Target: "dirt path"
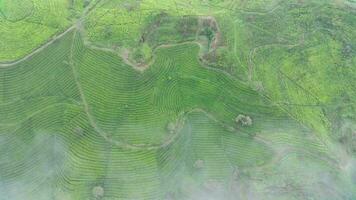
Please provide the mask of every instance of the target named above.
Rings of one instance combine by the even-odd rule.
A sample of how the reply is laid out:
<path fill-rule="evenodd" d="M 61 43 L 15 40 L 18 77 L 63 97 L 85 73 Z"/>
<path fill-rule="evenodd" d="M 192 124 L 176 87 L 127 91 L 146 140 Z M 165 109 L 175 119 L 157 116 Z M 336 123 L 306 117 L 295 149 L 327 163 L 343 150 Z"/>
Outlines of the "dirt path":
<path fill-rule="evenodd" d="M 177 127 L 174 133 L 159 144 L 131 144 L 113 139 L 111 136 L 111 134 L 106 132 L 99 127 L 91 113 L 89 104 L 86 99 L 82 86 L 79 80 L 79 75 L 75 67 L 73 60 L 73 48 L 74 46 L 72 42 L 70 53 L 69 63 L 72 69 L 72 73 L 80 95 L 84 108 L 84 110 L 88 118 L 90 124 L 99 135 L 104 138 L 104 140 L 113 145 L 119 148 L 133 150 L 155 150 L 163 148 L 169 145 L 174 142 L 179 135 L 179 131 L 183 128 L 186 115 L 187 115 L 193 112 L 201 112 L 203 113 L 215 121 L 219 121 L 213 117 L 213 116 L 201 109 L 193 109 L 188 112 L 183 112 L 179 114 L 176 127 Z M 73 36 L 73 40 L 77 33 L 77 31 Z"/>
<path fill-rule="evenodd" d="M 298 42 L 294 44 L 282 44 L 276 43 L 272 44 L 268 44 L 256 47 L 250 51 L 249 55 L 248 68 L 248 80 L 251 81 L 253 80 L 253 72 L 254 68 L 253 59 L 255 56 L 258 50 L 259 50 L 270 47 L 278 46 L 290 48 L 293 48 L 300 45 L 304 43 L 304 35 L 302 35 Z"/>
<path fill-rule="evenodd" d="M 77 26 L 73 25 L 71 26 L 63 32 L 57 35 L 50 40 L 48 42 L 41 46 L 36 49 L 22 58 L 12 62 L 2 63 L 0 63 L 0 68 L 4 68 L 13 66 L 26 60 L 30 58 L 34 55 L 42 51 L 46 48 L 52 44 L 56 41 L 58 40 L 68 33 L 76 28 L 76 27 Z"/>
<path fill-rule="evenodd" d="M 70 68 L 71 66 L 73 76 L 84 107 L 84 111 L 88 118 L 89 122 L 96 132 L 102 137 L 109 143 L 117 147 L 126 149 L 135 150 L 153 150 L 163 148 L 169 145 L 174 142 L 179 135 L 179 130 L 184 126 L 184 122 L 186 115 L 195 112 L 201 112 L 216 122 L 220 122 L 210 114 L 201 109 L 196 108 L 191 110 L 187 112 L 183 112 L 179 115 L 178 120 L 178 127 L 176 131 L 159 144 L 131 144 L 113 139 L 110 133 L 108 133 L 101 129 L 96 122 L 95 117 L 91 113 L 89 103 L 88 103 L 82 86 L 79 79 L 79 74 L 77 70 L 73 61 L 74 42 L 72 42 L 72 45 L 70 49 L 69 62 Z M 26 60 L 30 58 L 37 53 L 41 52 L 50 45 L 61 38 L 65 35 L 71 31 L 76 31 L 73 35 L 73 41 L 75 36 L 81 31 L 82 26 L 81 24 L 84 19 L 84 17 L 88 15 L 100 1 L 100 0 L 94 4 L 86 9 L 81 17 L 71 26 L 63 32 L 55 36 L 49 41 L 21 59 L 12 62 L 6 63 L 0 63 L 0 68 L 3 67 L 4 68 L 13 66 Z M 172 47 L 177 45 L 190 44 L 197 44 L 201 48 L 202 48 L 201 44 L 197 41 L 188 41 L 180 43 L 172 44 L 163 44 L 156 47 L 153 51 L 153 58 L 146 64 L 141 64 L 139 65 L 129 60 L 129 53 L 130 53 L 127 49 L 123 49 L 120 54 L 113 49 L 102 47 L 98 47 L 93 45 L 89 42 L 85 45 L 90 48 L 95 49 L 102 51 L 114 53 L 118 54 L 123 60 L 126 64 L 132 67 L 138 71 L 142 72 L 149 68 L 155 61 L 155 54 L 158 49 Z M 205 67 L 209 69 L 217 71 L 221 73 L 227 73 L 218 69 L 214 69 L 207 66 Z M 218 42 L 219 38 L 216 38 L 217 42 Z M 220 125 L 225 126 L 221 122 Z M 214 19 L 208 18 L 206 18 L 212 20 Z"/>
<path fill-rule="evenodd" d="M 89 41 L 85 41 L 88 47 L 92 48 L 93 49 L 100 50 L 108 52 L 117 53 L 123 59 L 124 63 L 132 67 L 136 70 L 140 72 L 143 72 L 151 66 L 155 61 L 155 54 L 158 49 L 163 48 L 167 48 L 172 47 L 177 45 L 190 44 L 196 44 L 201 48 L 199 49 L 203 49 L 202 45 L 197 39 L 193 41 L 188 41 L 177 43 L 162 44 L 155 47 L 152 52 L 153 56 L 147 63 L 137 63 L 129 59 L 130 52 L 127 48 L 120 49 L 116 52 L 115 50 L 109 48 L 101 47 L 96 46 Z M 199 23 L 201 27 L 204 20 L 208 20 L 212 27 L 216 28 L 217 31 L 213 41 L 212 42 L 212 50 L 210 51 L 216 50 L 216 49 L 221 41 L 221 33 L 220 28 L 215 18 L 211 16 L 204 16 L 200 17 L 199 22 Z M 198 30 L 196 34 L 197 36 L 199 31 Z M 207 64 L 203 63 L 204 67 Z M 223 72 L 226 73 L 228 72 Z"/>
<path fill-rule="evenodd" d="M 99 127 L 94 117 L 91 113 L 89 104 L 86 99 L 82 86 L 79 80 L 79 75 L 75 67 L 75 63 L 73 62 L 73 58 L 74 42 L 72 43 L 70 54 L 69 63 L 71 67 L 73 76 L 79 92 L 84 107 L 84 111 L 88 118 L 90 124 L 99 135 L 104 138 L 104 140 L 113 145 L 119 148 L 133 150 L 156 150 L 167 146 L 173 142 L 178 137 L 179 131 L 183 126 L 184 117 L 185 113 L 181 113 L 177 120 L 179 125 L 177 129 L 173 134 L 160 144 L 131 144 L 113 139 L 111 136 L 111 134 L 106 132 Z M 117 53 L 113 49 L 97 47 L 91 45 L 88 47 L 95 49 L 108 52 Z M 76 36 L 77 32 L 73 36 L 73 41 L 75 36 Z"/>
<path fill-rule="evenodd" d="M 195 41 L 190 41 L 172 44 L 162 44 L 154 48 L 153 53 L 152 51 L 153 56 L 148 63 L 142 64 L 135 63 L 129 59 L 129 56 L 130 52 L 128 49 L 124 48 L 116 50 L 110 48 L 102 47 L 97 46 L 88 41 L 85 41 L 85 44 L 88 48 L 101 51 L 108 52 L 116 54 L 120 57 L 121 57 L 124 63 L 130 66 L 136 70 L 140 72 L 144 72 L 147 69 L 154 63 L 156 58 L 155 57 L 156 51 L 161 48 L 167 48 L 172 47 L 177 45 L 190 44 L 196 44 L 200 46 L 201 47 L 200 43 L 199 43 Z"/>
<path fill-rule="evenodd" d="M 339 152 L 332 151 L 332 149 L 330 149 L 330 145 L 326 144 L 322 142 L 325 146 L 333 152 L 331 155 L 321 155 L 320 153 L 316 152 L 312 152 L 307 149 L 301 148 L 302 147 L 297 147 L 287 144 L 283 144 L 283 146 L 278 148 L 276 148 L 276 144 L 272 141 L 269 140 L 265 138 L 261 135 L 254 137 L 255 140 L 264 144 L 272 148 L 274 152 L 274 156 L 271 161 L 265 164 L 267 165 L 260 166 L 255 169 L 264 170 L 269 167 L 274 167 L 272 166 L 278 165 L 279 162 L 283 160 L 283 158 L 289 155 L 289 154 L 298 152 L 310 157 L 313 158 L 321 160 L 329 164 L 330 167 L 334 167 L 335 169 L 339 169 L 343 170 L 350 160 L 347 155 L 348 154 L 343 151 Z M 314 138 L 318 141 L 320 141 L 318 137 Z"/>
<path fill-rule="evenodd" d="M 102 1 L 100 0 L 98 0 L 93 4 L 85 8 L 81 17 L 73 24 L 62 32 L 53 36 L 52 37 L 52 38 L 42 45 L 38 47 L 30 53 L 23 57 L 19 59 L 13 61 L 7 62 L 0 62 L 0 68 L 5 68 L 13 66 L 24 61 L 25 61 L 30 58 L 34 55 L 42 51 L 55 42 L 64 36 L 71 31 L 77 28 L 77 24 L 81 23 L 88 14 Z"/>
<path fill-rule="evenodd" d="M 109 134 L 102 130 L 97 124 L 94 117 L 91 115 L 89 104 L 86 99 L 83 88 L 79 80 L 79 75 L 77 70 L 76 69 L 75 64 L 73 61 L 74 42 L 74 38 L 76 37 L 77 32 L 75 32 L 73 36 L 71 50 L 70 48 L 70 53 L 69 64 L 72 70 L 72 73 L 78 90 L 84 107 L 84 111 L 86 114 L 88 118 L 90 124 L 99 135 L 104 138 L 107 142 L 116 146 L 120 148 L 135 150 L 143 149 L 142 147 L 137 146 L 117 141 L 111 138 Z M 153 147 L 145 147 L 143 148 L 147 150 Z"/>
<path fill-rule="evenodd" d="M 149 68 L 149 66 L 150 66 L 154 63 L 155 59 L 155 57 L 152 58 L 148 63 L 142 64 L 135 63 L 131 61 L 130 61 L 129 57 L 130 51 L 127 49 L 123 49 L 121 55 L 120 53 L 121 57 L 125 63 L 126 64 L 132 67 L 136 70 L 142 72 Z"/>
<path fill-rule="evenodd" d="M 236 7 L 232 10 L 236 10 L 242 13 L 248 14 L 263 15 L 271 14 L 271 13 L 275 12 L 276 9 L 280 8 L 280 7 L 283 2 L 282 0 L 278 2 L 277 2 L 275 6 L 269 9 L 268 9 L 261 11 L 256 11 L 250 10 L 240 9 Z"/>

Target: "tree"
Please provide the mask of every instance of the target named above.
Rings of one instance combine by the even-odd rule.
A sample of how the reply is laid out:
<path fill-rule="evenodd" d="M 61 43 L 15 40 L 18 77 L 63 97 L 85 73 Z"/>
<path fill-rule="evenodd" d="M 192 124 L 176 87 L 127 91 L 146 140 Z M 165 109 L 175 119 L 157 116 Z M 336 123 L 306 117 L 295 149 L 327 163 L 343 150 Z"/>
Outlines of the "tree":
<path fill-rule="evenodd" d="M 169 122 L 166 127 L 166 128 L 169 133 L 174 133 L 176 129 L 176 127 L 175 123 L 171 122 Z"/>
<path fill-rule="evenodd" d="M 198 160 L 196 160 L 194 164 L 194 168 L 199 169 L 203 168 L 204 166 L 204 161 L 200 159 Z"/>
<path fill-rule="evenodd" d="M 210 28 L 212 27 L 205 27 L 202 32 L 202 35 L 206 36 L 208 40 L 208 49 L 210 49 L 210 45 L 214 37 L 214 33 L 212 29 Z"/>
<path fill-rule="evenodd" d="M 235 118 L 235 122 L 238 124 L 241 124 L 243 126 L 251 126 L 252 124 L 252 119 L 248 116 L 240 114 Z"/>
<path fill-rule="evenodd" d="M 91 0 L 84 0 L 83 7 L 86 7 L 90 4 Z"/>

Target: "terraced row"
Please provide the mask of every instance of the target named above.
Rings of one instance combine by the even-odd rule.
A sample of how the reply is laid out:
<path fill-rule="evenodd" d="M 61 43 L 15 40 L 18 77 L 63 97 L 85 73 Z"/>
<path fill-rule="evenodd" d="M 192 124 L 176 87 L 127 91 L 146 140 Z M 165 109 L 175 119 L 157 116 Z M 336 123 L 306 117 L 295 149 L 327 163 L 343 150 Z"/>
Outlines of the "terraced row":
<path fill-rule="evenodd" d="M 288 116 L 245 84 L 238 80 L 218 71 L 205 68 L 198 60 L 198 45 L 191 43 L 159 48 L 156 52 L 156 60 L 147 70 L 141 73 L 126 65 L 118 55 L 88 48 L 84 45 L 80 33 L 73 31 L 27 61 L 13 67 L 0 69 L 0 154 L 6 156 L 0 157 L 0 192 L 15 191 L 20 187 L 20 192 L 6 192 L 8 199 L 54 199 L 58 198 L 77 199 L 163 199 L 171 196 L 181 199 L 192 199 L 197 191 L 207 191 L 221 188 L 224 193 L 228 193 L 231 180 L 235 178 L 236 171 L 246 171 L 263 166 L 273 160 L 275 150 L 265 143 L 255 140 L 250 134 L 266 134 L 266 138 L 283 143 L 300 144 L 299 137 L 281 137 L 273 135 L 275 125 Z M 248 127 L 237 126 L 234 121 L 235 117 L 240 114 L 249 115 L 253 120 L 253 124 Z M 324 149 L 311 141 L 310 147 L 306 151 L 320 151 Z M 136 145 L 136 149 L 127 148 L 111 141 L 117 141 L 123 144 Z M 282 129 L 292 128 L 296 130 L 301 130 L 299 125 L 292 123 Z M 173 123 L 173 130 L 168 129 L 170 123 Z M 149 149 L 147 145 L 158 147 Z"/>

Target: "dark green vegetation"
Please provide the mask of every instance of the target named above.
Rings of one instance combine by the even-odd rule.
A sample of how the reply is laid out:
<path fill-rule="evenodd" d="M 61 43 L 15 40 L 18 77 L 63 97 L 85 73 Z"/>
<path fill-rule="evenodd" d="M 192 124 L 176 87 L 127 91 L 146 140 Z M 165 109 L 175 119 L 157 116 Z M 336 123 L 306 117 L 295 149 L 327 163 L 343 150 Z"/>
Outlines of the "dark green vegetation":
<path fill-rule="evenodd" d="M 351 1 L 310 2 L 298 1 L 224 1 L 220 0 L 202 1 L 145 0 L 71 1 L 16 1 L 0 0 L 0 33 L 7 33 L 0 40 L 0 59 L 6 63 L 0 63 L 0 199 L 9 200 L 25 199 L 48 200 L 100 199 L 104 200 L 129 199 L 211 199 L 215 200 L 230 199 L 309 199 L 356 200 L 356 17 L 355 4 Z M 35 16 L 56 28 L 35 43 L 27 43 L 27 37 L 37 37 L 26 30 L 26 26 L 38 31 L 30 22 Z M 56 2 L 57 6 L 46 6 L 45 2 Z M 38 8 L 38 14 L 24 7 Z M 59 34 L 52 40 L 47 38 L 55 33 Z M 38 50 L 24 57 L 34 47 Z M 46 39 L 51 42 L 38 48 Z M 43 34 L 48 29 L 41 25 Z M 15 31 L 24 31 L 25 37 Z M 21 59 L 11 63 L 9 59 Z M 63 4 L 65 9 L 58 8 Z"/>

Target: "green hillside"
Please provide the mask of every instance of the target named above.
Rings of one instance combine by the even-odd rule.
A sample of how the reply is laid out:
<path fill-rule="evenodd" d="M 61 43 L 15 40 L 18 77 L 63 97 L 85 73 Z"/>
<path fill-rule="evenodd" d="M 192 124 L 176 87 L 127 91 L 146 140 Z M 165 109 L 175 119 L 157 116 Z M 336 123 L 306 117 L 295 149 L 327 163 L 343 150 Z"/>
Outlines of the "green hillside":
<path fill-rule="evenodd" d="M 53 0 L 0 0 L 0 200 L 138 200 L 142 199 L 163 200 L 306 200 L 356 200 L 356 2 L 349 0 L 322 1 L 276 0 L 261 1 L 225 0 Z"/>

